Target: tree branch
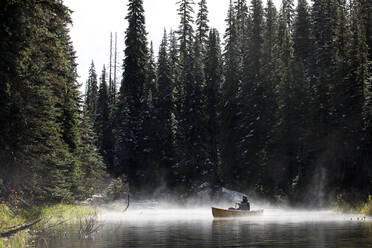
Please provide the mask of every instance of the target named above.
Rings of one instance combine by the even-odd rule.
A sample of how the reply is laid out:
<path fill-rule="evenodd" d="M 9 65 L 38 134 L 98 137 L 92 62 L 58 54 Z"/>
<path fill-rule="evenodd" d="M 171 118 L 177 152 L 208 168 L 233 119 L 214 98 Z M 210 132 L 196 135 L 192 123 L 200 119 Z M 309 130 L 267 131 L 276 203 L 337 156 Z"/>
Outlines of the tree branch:
<path fill-rule="evenodd" d="M 40 222 L 42 220 L 40 219 L 37 220 L 29 224 L 25 224 L 17 228 L 6 232 L 0 233 L 0 237 L 8 237 L 18 232 L 28 228 Z"/>

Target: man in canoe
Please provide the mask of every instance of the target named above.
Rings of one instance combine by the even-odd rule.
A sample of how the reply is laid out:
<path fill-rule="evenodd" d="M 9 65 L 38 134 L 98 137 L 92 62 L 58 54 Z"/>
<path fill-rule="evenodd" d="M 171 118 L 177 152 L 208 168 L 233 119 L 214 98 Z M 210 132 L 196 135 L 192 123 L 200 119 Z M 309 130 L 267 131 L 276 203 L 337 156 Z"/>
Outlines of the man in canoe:
<path fill-rule="evenodd" d="M 237 203 L 239 207 L 238 208 L 237 210 L 243 210 L 250 211 L 250 204 L 247 197 L 245 196 L 243 196 L 242 201 L 243 202 Z"/>

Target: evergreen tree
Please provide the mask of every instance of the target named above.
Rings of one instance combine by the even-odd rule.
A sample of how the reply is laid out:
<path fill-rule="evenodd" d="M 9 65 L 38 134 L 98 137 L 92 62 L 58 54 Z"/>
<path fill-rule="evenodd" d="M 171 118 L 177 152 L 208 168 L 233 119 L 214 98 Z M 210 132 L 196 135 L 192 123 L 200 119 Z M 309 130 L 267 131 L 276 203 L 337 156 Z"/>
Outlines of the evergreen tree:
<path fill-rule="evenodd" d="M 365 0 L 355 0 L 350 2 L 353 4 L 352 8 L 355 8 L 360 9 L 358 13 L 361 15 L 357 17 L 359 18 L 357 19 L 361 19 L 362 23 L 365 34 L 364 35 L 366 40 L 366 44 L 368 47 L 368 57 L 369 61 L 372 61 L 372 14 L 371 16 L 372 10 L 372 5 L 371 1 Z"/>
<path fill-rule="evenodd" d="M 172 167 L 175 163 L 174 158 L 174 148 L 173 144 L 172 121 L 173 104 L 172 97 L 173 95 L 172 90 L 173 88 L 171 67 L 168 52 L 168 44 L 166 31 L 164 31 L 164 35 L 160 46 L 157 65 L 157 87 L 154 93 L 154 111 L 155 121 L 153 130 L 154 142 L 156 146 L 154 150 L 153 157 L 157 164 L 156 173 L 156 185 L 160 185 L 165 184 L 166 187 L 173 188 L 175 184 L 172 171 Z"/>
<path fill-rule="evenodd" d="M 159 168 L 160 164 L 160 161 L 155 159 L 159 145 L 156 138 L 154 134 L 157 132 L 157 128 L 156 121 L 157 121 L 155 105 L 156 99 L 155 99 L 157 87 L 156 67 L 153 50 L 153 46 L 151 41 L 149 52 L 149 56 L 146 68 L 146 82 L 144 86 L 145 94 L 144 100 L 143 121 L 143 143 L 142 145 L 146 160 L 143 162 L 146 166 L 141 171 L 143 179 L 142 180 L 143 184 L 142 189 L 147 193 L 157 193 L 152 191 L 154 191 L 161 181 L 160 177 L 161 177 Z"/>
<path fill-rule="evenodd" d="M 151 108 L 152 106 L 153 96 L 156 86 L 156 67 L 153 48 L 153 44 L 151 41 L 149 51 L 149 59 L 147 67 L 147 74 L 146 72 L 147 78 L 147 82 L 145 86 L 145 92 L 147 101 L 147 105 Z"/>
<path fill-rule="evenodd" d="M 208 41 L 208 33 L 209 29 L 208 22 L 209 22 L 208 17 L 208 12 L 206 0 L 202 0 L 198 3 L 199 9 L 199 10 L 197 14 L 196 25 L 197 27 L 196 32 L 196 36 L 199 43 L 201 47 L 202 54 L 205 54 L 205 48 L 206 44 Z"/>
<path fill-rule="evenodd" d="M 286 10 L 283 7 L 280 15 L 279 26 L 282 36 L 278 36 L 279 44 L 281 44 L 278 61 L 278 73 L 280 81 L 277 87 L 278 122 L 277 131 L 277 145 L 281 144 L 277 148 L 277 155 L 276 159 L 282 168 L 281 178 L 282 179 L 278 186 L 283 192 L 290 194 L 291 186 L 295 185 L 298 167 L 297 162 L 299 145 L 297 139 L 301 133 L 297 130 L 303 124 L 300 120 L 301 114 L 298 108 L 303 104 L 300 94 L 301 86 L 294 80 L 294 71 L 293 67 L 294 63 L 294 54 L 293 43 L 290 32 L 291 28 L 288 23 L 288 19 L 286 14 Z"/>
<path fill-rule="evenodd" d="M 236 0 L 234 9 L 236 14 L 237 30 L 238 34 L 239 34 L 241 39 L 244 39 L 248 34 L 247 35 L 248 28 L 249 12 L 246 0 Z"/>
<path fill-rule="evenodd" d="M 73 191 L 77 198 L 84 201 L 87 197 L 92 195 L 98 192 L 101 192 L 104 187 L 104 180 L 107 174 L 107 169 L 103 160 L 106 159 L 107 154 L 100 152 L 97 148 L 96 144 L 98 144 L 96 134 L 93 130 L 94 130 L 91 119 L 87 115 L 83 115 L 79 123 L 80 139 L 81 140 L 77 155 L 79 159 L 78 164 L 79 165 L 78 170 L 75 170 L 74 180 Z"/>
<path fill-rule="evenodd" d="M 108 166 L 112 164 L 111 157 L 112 143 L 110 139 L 112 135 L 110 115 L 109 101 L 108 86 L 106 79 L 106 69 L 104 65 L 102 72 L 100 80 L 97 103 L 97 107 L 96 116 L 94 124 L 94 129 L 97 136 L 97 145 L 99 150 L 105 161 Z M 108 169 L 111 170 L 110 166 Z"/>
<path fill-rule="evenodd" d="M 262 118 L 265 123 L 265 130 L 263 148 L 259 153 L 258 156 L 259 167 L 257 171 L 257 183 L 256 187 L 257 193 L 269 198 L 274 194 L 275 188 L 278 179 L 276 170 L 280 170 L 273 158 L 273 154 L 275 142 L 274 138 L 276 130 L 277 118 L 276 120 L 277 106 L 275 96 L 275 89 L 278 81 L 277 68 L 277 64 L 278 48 L 276 44 L 278 29 L 278 20 L 277 11 L 272 1 L 268 0 L 264 15 L 265 13 L 265 18 L 263 34 L 262 57 L 261 64 L 262 62 L 261 74 L 263 94 L 263 102 L 264 108 L 262 112 Z"/>
<path fill-rule="evenodd" d="M 209 179 L 212 190 L 217 190 L 221 183 L 219 174 L 220 172 L 220 142 L 218 138 L 221 131 L 221 125 L 219 117 L 220 113 L 221 89 L 223 72 L 222 69 L 222 62 L 219 33 L 216 29 L 211 29 L 209 33 L 209 39 L 207 45 L 207 58 L 205 66 L 206 90 L 206 109 L 205 113 L 207 114 L 207 135 L 208 139 L 206 143 L 206 148 L 210 158 L 206 161 Z"/>
<path fill-rule="evenodd" d="M 298 62 L 302 62 L 304 66 L 308 67 L 309 63 L 308 58 L 311 52 L 311 38 L 310 34 L 311 30 L 309 7 L 306 0 L 299 0 L 296 11 L 296 15 L 294 23 L 294 32 L 293 36 L 294 48 L 294 54 Z"/>
<path fill-rule="evenodd" d="M 86 91 L 85 102 L 86 112 L 91 119 L 94 120 L 96 112 L 97 105 L 98 87 L 97 75 L 95 69 L 94 62 L 92 61 L 89 71 L 89 74 L 88 79 L 86 83 Z"/>
<path fill-rule="evenodd" d="M 143 182 L 143 172 L 146 168 L 147 147 L 145 147 L 146 137 L 143 127 L 144 121 L 144 112 L 146 108 L 146 96 L 144 90 L 145 87 L 148 58 L 143 1 L 141 0 L 130 0 L 128 6 L 128 13 L 126 18 L 129 24 L 126 34 L 125 44 L 126 44 L 123 68 L 123 78 L 120 90 L 120 96 L 118 106 L 118 116 L 117 139 L 115 151 L 114 171 L 116 175 L 127 174 L 129 178 L 129 182 L 135 187 L 140 187 Z"/>
<path fill-rule="evenodd" d="M 309 113 L 310 94 L 311 90 L 310 85 L 310 78 L 309 71 L 311 52 L 311 28 L 309 8 L 306 1 L 300 0 L 297 5 L 296 14 L 293 26 L 293 54 L 294 56 L 293 69 L 295 84 L 295 94 L 296 102 L 295 111 L 296 119 L 295 124 L 296 134 L 296 163 L 297 171 L 292 182 L 291 188 L 292 192 L 293 202 L 302 201 L 301 197 L 306 197 L 306 195 L 300 194 L 305 191 L 311 177 L 311 167 L 306 165 L 308 165 L 309 149 L 311 143 L 312 135 L 309 130 L 311 127 L 310 121 L 312 117 Z"/>
<path fill-rule="evenodd" d="M 260 72 L 262 66 L 263 48 L 263 35 L 264 21 L 262 1 L 258 0 L 251 1 L 251 27 L 247 39 L 248 44 L 244 52 L 242 83 L 241 111 L 239 130 L 241 136 L 239 144 L 241 163 L 238 174 L 246 178 L 259 178 L 255 175 L 258 171 L 258 165 L 260 150 L 264 149 L 265 139 L 265 126 L 266 122 L 263 118 L 264 109 L 265 105 L 264 100 L 264 92 L 263 77 Z M 246 182 L 242 187 L 254 187 L 257 182 L 251 179 Z"/>
<path fill-rule="evenodd" d="M 240 76 L 239 81 L 242 82 L 243 80 L 245 67 L 244 66 L 246 54 L 249 49 L 249 38 L 252 27 L 252 22 L 246 0 L 236 0 L 235 3 L 234 9 L 236 17 L 235 21 L 236 25 L 237 42 L 239 51 L 239 74 Z"/>
<path fill-rule="evenodd" d="M 201 50 L 201 45 L 198 39 L 194 39 L 194 33 L 192 28 L 193 20 L 191 15 L 193 11 L 192 7 L 193 1 L 183 0 L 178 2 L 180 6 L 178 10 L 181 21 L 179 30 L 180 52 L 180 78 L 181 90 L 179 93 L 179 99 L 181 102 L 181 106 L 179 114 L 177 118 L 178 122 L 178 138 L 178 150 L 180 166 L 179 171 L 179 179 L 181 184 L 187 189 L 188 193 L 194 193 L 200 185 L 204 183 L 203 175 L 206 171 L 206 162 L 207 156 L 205 148 L 205 124 L 204 103 L 205 99 L 203 89 L 205 81 L 203 60 Z M 206 25 L 205 17 L 200 17 L 200 25 Z"/>
<path fill-rule="evenodd" d="M 286 23 L 289 28 L 292 28 L 293 23 L 295 14 L 294 15 L 295 11 L 294 6 L 294 1 L 292 0 L 283 0 L 282 3 L 281 7 L 282 11 L 283 18 L 285 19 Z M 290 30 L 290 34 L 291 32 L 293 30 Z"/>
<path fill-rule="evenodd" d="M 221 152 L 222 166 L 221 171 L 223 184 L 230 187 L 235 182 L 236 184 L 239 176 L 234 169 L 240 163 L 238 155 L 238 144 L 240 135 L 237 130 L 239 115 L 240 115 L 238 103 L 237 99 L 240 85 L 240 72 L 239 65 L 240 67 L 239 50 L 239 38 L 237 32 L 237 26 L 233 3 L 230 1 L 227 19 L 226 18 L 227 26 L 224 38 L 225 40 L 225 48 L 223 56 L 224 60 L 224 82 L 222 88 L 223 99 L 221 113 L 222 124 L 221 141 Z"/>
<path fill-rule="evenodd" d="M 79 194 L 82 181 L 90 179 L 89 175 L 81 175 L 82 180 L 78 180 L 78 174 L 86 166 L 80 155 L 81 149 L 85 147 L 81 141 L 82 131 L 80 127 L 80 99 L 76 77 L 76 69 L 75 56 L 68 33 L 67 24 L 71 22 L 69 11 L 63 4 L 57 1 L 50 0 L 42 2 L 23 2 L 5 1 L 1 8 L 2 27 L 6 30 L 13 26 L 17 28 L 17 32 L 13 33 L 6 32 L 2 33 L 1 52 L 1 61 L 10 62 L 4 67 L 1 63 L 1 81 L 6 85 L 6 91 L 0 92 L 5 98 L 4 107 L 1 112 L 1 128 L 6 131 L 6 135 L 0 135 L 1 144 L 0 155 L 5 164 L 1 169 L 2 179 L 7 188 L 26 191 L 30 200 L 32 194 L 37 200 L 56 201 L 68 201 L 80 197 L 86 197 L 89 192 L 85 192 L 84 195 Z M 99 172 L 95 178 L 97 180 L 102 176 Z M 7 45 L 12 43 L 12 47 L 8 50 Z M 90 155 L 97 156 L 93 150 Z"/>
<path fill-rule="evenodd" d="M 348 60 L 349 64 L 342 64 L 339 73 L 341 76 L 343 72 L 351 72 L 351 75 L 345 75 L 343 84 L 338 90 L 343 99 L 343 104 L 338 102 L 342 113 L 339 113 L 340 124 L 342 125 L 344 140 L 342 154 L 342 160 L 339 162 L 345 165 L 341 168 L 348 171 L 340 171 L 342 177 L 336 178 L 341 185 L 343 195 L 345 200 L 355 202 L 366 199 L 368 194 L 370 194 L 372 173 L 369 165 L 371 162 L 371 131 L 371 82 L 371 70 L 367 44 L 368 40 L 366 36 L 368 26 L 365 26 L 364 8 L 367 7 L 363 1 L 353 1 L 351 7 L 351 31 L 351 36 L 345 37 L 345 40 L 352 40 L 350 45 L 346 42 L 346 48 L 350 48 L 350 53 L 345 54 L 351 59 Z M 343 34 L 341 29 L 338 33 L 339 35 Z M 339 45 L 343 44 L 340 38 Z"/>

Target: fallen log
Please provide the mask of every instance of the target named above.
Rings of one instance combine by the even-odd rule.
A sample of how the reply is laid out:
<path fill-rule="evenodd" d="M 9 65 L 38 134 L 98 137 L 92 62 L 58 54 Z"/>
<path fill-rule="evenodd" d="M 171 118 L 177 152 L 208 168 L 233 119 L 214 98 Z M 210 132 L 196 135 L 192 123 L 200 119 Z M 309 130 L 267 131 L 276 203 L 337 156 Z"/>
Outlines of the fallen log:
<path fill-rule="evenodd" d="M 8 237 L 18 232 L 26 229 L 40 222 L 42 220 L 40 219 L 37 220 L 29 224 L 25 224 L 17 228 L 6 232 L 0 233 L 0 237 Z"/>

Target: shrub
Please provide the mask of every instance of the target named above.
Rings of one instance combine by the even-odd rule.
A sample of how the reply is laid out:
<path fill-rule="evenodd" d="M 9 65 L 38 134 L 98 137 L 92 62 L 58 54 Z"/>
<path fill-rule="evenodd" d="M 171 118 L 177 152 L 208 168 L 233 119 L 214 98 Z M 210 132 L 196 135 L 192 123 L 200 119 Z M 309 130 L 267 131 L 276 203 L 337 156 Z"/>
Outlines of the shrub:
<path fill-rule="evenodd" d="M 367 202 L 363 205 L 361 212 L 366 215 L 372 216 L 372 195 L 370 195 Z"/>

